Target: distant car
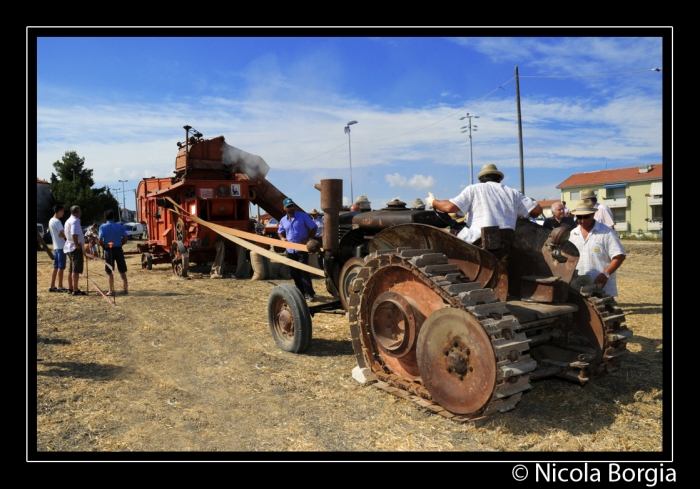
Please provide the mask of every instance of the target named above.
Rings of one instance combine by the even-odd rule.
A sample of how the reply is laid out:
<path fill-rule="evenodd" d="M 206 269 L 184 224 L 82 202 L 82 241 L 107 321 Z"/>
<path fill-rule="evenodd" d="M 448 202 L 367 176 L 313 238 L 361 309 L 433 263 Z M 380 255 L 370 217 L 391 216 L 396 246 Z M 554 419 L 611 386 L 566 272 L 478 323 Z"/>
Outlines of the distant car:
<path fill-rule="evenodd" d="M 51 244 L 52 242 L 51 235 L 49 229 L 44 230 L 44 226 L 40 223 L 37 223 L 37 231 L 40 235 L 46 244 Z"/>
<path fill-rule="evenodd" d="M 273 237 L 278 237 L 277 235 L 279 226 L 279 222 L 276 219 L 272 218 L 265 225 L 263 229 L 263 235 Z"/>
<path fill-rule="evenodd" d="M 143 225 L 139 223 L 127 223 L 123 224 L 124 229 L 125 229 L 131 238 L 135 239 L 142 239 L 145 233 L 145 229 Z"/>

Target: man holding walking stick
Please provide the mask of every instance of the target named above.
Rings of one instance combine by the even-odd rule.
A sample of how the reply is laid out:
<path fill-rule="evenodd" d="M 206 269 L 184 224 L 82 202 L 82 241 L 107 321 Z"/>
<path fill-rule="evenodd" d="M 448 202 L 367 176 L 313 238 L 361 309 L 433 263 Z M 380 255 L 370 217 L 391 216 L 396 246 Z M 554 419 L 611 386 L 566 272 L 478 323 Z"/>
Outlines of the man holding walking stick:
<path fill-rule="evenodd" d="M 128 294 L 127 269 L 122 246 L 128 241 L 128 234 L 121 224 L 114 222 L 114 213 L 111 209 L 104 213 L 104 217 L 107 222 L 100 227 L 99 234 L 99 239 L 102 246 L 106 253 L 106 262 L 109 266 L 105 265 L 105 271 L 109 278 L 109 290 L 106 295 L 111 297 L 115 295 L 114 288 L 114 278 L 112 272 L 115 266 L 115 262 L 121 277 L 124 294 Z"/>

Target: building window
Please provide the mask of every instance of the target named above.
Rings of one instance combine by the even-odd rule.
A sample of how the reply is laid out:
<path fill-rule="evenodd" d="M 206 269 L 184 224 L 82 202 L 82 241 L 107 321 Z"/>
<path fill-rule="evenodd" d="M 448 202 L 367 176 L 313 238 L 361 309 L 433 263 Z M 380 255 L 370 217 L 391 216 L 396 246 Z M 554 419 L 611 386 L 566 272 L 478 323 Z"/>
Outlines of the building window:
<path fill-rule="evenodd" d="M 653 205 L 655 206 L 651 206 L 652 214 L 652 219 L 657 220 L 663 220 L 662 205 Z"/>
<path fill-rule="evenodd" d="M 580 199 L 580 191 L 572 191 L 570 195 L 570 201 L 574 203 L 574 207 L 575 207 L 575 203 Z"/>
<path fill-rule="evenodd" d="M 624 188 L 609 188 L 607 189 L 606 190 L 606 198 L 609 199 L 621 199 L 625 198 L 626 194 L 626 189 Z"/>
<path fill-rule="evenodd" d="M 626 209 L 624 208 L 614 208 L 612 209 L 611 209 L 613 217 L 613 221 L 616 223 L 622 223 L 626 222 Z"/>

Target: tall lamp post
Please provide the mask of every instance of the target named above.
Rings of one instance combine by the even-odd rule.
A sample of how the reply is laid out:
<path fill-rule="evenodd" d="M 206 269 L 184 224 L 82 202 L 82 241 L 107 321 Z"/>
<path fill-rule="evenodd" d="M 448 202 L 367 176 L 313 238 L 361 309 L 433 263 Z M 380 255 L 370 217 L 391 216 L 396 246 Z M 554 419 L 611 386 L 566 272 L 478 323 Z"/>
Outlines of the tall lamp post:
<path fill-rule="evenodd" d="M 116 188 L 110 189 L 115 192 L 115 197 L 118 204 L 118 194 L 120 190 L 121 189 Z M 118 214 L 121 218 L 121 214 L 119 211 L 119 206 L 118 208 Z M 120 217 L 120 221 L 121 223 L 121 219 Z"/>
<path fill-rule="evenodd" d="M 344 129 L 345 133 L 348 134 L 349 146 L 349 153 L 350 173 L 351 195 L 351 203 L 354 202 L 353 187 L 352 178 L 352 174 L 351 151 L 351 142 L 350 133 L 351 131 L 349 126 L 357 123 L 358 121 L 354 120 L 348 122 Z"/>
<path fill-rule="evenodd" d="M 470 184 L 474 184 L 473 175 L 473 163 L 472 140 L 472 130 L 477 131 L 479 126 L 475 125 L 472 125 L 472 118 L 479 118 L 479 116 L 471 115 L 468 112 L 467 115 L 459 119 L 461 120 L 468 119 L 469 121 L 468 126 L 462 126 L 461 129 L 462 129 L 461 133 L 469 132 L 470 156 Z"/>
<path fill-rule="evenodd" d="M 128 182 L 128 180 L 120 180 L 118 181 L 122 183 L 122 188 L 123 204 L 123 208 L 125 211 L 125 198 L 124 183 Z M 120 211 L 120 222 L 122 222 L 121 213 Z"/>

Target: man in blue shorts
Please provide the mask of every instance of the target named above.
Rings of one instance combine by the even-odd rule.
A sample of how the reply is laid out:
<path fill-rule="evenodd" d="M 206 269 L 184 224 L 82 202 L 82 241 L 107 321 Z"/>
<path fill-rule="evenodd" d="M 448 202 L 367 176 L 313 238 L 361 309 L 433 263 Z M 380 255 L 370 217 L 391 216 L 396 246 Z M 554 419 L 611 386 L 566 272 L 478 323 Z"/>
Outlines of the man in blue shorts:
<path fill-rule="evenodd" d="M 63 225 L 60 220 L 64 214 L 64 208 L 61 204 L 54 205 L 54 215 L 49 222 L 49 230 L 51 235 L 54 254 L 53 268 L 49 292 L 65 292 L 69 291 L 63 285 L 63 276 L 66 265 L 66 256 L 63 250 L 65 243 L 65 235 Z M 58 288 L 55 287 L 57 276 L 58 278 Z"/>
<path fill-rule="evenodd" d="M 121 224 L 114 222 L 114 213 L 111 209 L 104 213 L 104 217 L 107 222 L 100 227 L 98 236 L 101 244 L 106 254 L 106 262 L 109 266 L 105 265 L 105 270 L 109 278 L 109 290 L 106 295 L 109 296 L 114 296 L 114 284 L 113 271 L 115 263 L 122 279 L 122 283 L 124 294 L 128 294 L 127 269 L 122 246 L 128 241 L 128 233 Z"/>

